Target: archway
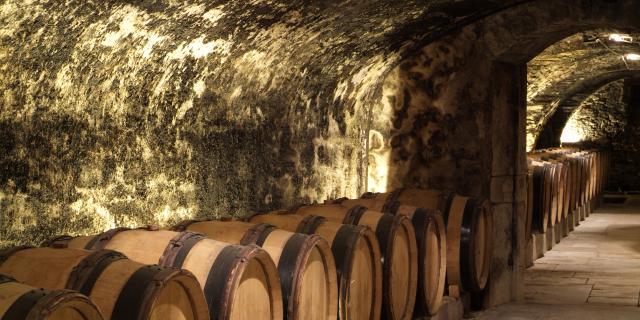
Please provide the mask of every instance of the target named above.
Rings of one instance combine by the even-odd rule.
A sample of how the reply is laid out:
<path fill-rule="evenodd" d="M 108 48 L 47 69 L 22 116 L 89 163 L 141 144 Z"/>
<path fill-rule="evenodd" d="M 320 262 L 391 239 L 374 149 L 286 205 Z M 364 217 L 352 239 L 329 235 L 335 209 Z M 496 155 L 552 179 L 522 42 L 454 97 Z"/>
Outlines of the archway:
<path fill-rule="evenodd" d="M 382 90 L 382 98 L 372 115 L 372 127 L 380 141 L 373 155 L 378 156 L 387 154 L 390 159 L 386 172 L 370 165 L 369 172 L 385 175 L 386 188 L 405 186 L 426 187 L 450 190 L 491 199 L 495 216 L 494 259 L 488 303 L 492 305 L 523 298 L 523 278 L 525 246 L 523 212 L 525 203 L 524 182 L 526 171 L 526 63 L 552 44 L 580 31 L 602 28 L 615 28 L 621 30 L 637 30 L 640 25 L 633 15 L 640 10 L 640 3 L 632 1 L 553 1 L 541 0 L 521 4 L 495 13 L 425 45 L 418 43 L 419 51 L 403 60 L 387 77 Z"/>

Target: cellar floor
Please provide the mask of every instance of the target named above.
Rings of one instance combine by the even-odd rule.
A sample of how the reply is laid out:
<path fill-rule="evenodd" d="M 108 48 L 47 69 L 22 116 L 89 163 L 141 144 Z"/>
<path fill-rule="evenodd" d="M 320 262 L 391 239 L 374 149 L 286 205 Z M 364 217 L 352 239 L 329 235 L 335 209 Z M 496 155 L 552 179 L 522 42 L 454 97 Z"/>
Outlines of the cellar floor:
<path fill-rule="evenodd" d="M 543 319 L 580 320 L 603 319 L 640 319 L 640 197 L 630 197 L 622 204 L 606 204 L 594 212 L 573 231 L 542 258 L 537 260 L 534 265 L 525 272 L 525 302 L 509 304 L 488 310 L 474 317 L 477 319 L 510 319 L 514 320 Z"/>

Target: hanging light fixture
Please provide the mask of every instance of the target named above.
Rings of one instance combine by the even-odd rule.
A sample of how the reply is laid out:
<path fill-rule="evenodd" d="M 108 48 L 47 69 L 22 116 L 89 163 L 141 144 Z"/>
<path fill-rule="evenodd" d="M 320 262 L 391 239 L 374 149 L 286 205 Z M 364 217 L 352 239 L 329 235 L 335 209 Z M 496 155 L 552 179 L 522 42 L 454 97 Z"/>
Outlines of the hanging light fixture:
<path fill-rule="evenodd" d="M 633 43 L 633 37 L 628 34 L 625 34 L 613 33 L 609 35 L 608 40 L 610 41 L 622 43 Z"/>
<path fill-rule="evenodd" d="M 628 53 L 624 56 L 626 60 L 631 61 L 640 61 L 640 54 L 636 53 Z"/>

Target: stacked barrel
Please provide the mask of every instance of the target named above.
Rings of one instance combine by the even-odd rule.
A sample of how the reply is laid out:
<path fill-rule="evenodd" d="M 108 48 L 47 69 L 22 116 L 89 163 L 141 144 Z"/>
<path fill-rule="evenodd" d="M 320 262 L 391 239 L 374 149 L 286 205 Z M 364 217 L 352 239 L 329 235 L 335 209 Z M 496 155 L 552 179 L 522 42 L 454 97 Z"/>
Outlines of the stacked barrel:
<path fill-rule="evenodd" d="M 533 259 L 539 258 L 556 243 L 589 215 L 596 206 L 600 203 L 607 181 L 609 166 L 609 156 L 607 152 L 596 150 L 582 150 L 570 148 L 557 148 L 536 151 L 528 154 L 527 196 L 529 200 L 527 214 L 526 232 L 531 241 L 536 242 L 533 246 Z"/>
<path fill-rule="evenodd" d="M 487 284 L 491 254 L 492 219 L 487 201 L 434 190 L 403 189 L 384 194 L 365 194 L 359 199 L 344 198 L 290 209 L 251 215 L 241 219 L 197 220 L 184 221 L 167 230 L 150 227 L 131 229 L 122 227 L 87 236 L 60 236 L 47 241 L 39 248 L 22 246 L 0 250 L 0 319 L 161 319 L 194 320 L 214 319 L 371 320 L 383 319 L 402 320 L 437 315 L 446 296 L 458 298 L 462 295 L 481 292 Z"/>

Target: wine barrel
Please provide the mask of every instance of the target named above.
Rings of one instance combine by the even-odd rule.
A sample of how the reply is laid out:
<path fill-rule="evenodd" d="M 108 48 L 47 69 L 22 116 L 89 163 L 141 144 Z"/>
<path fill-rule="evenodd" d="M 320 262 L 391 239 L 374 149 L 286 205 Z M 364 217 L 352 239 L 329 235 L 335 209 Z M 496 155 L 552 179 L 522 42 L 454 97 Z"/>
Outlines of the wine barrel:
<path fill-rule="evenodd" d="M 535 165 L 544 166 L 543 172 L 544 176 L 541 181 L 542 185 L 543 201 L 544 204 L 543 211 L 546 216 L 547 226 L 553 227 L 559 219 L 558 204 L 558 193 L 559 169 L 556 163 L 542 160 L 537 156 L 530 159 L 533 159 Z M 543 228 L 546 230 L 546 226 Z"/>
<path fill-rule="evenodd" d="M 283 315 L 281 289 L 277 269 L 267 252 L 256 246 L 247 246 L 235 245 L 208 239 L 204 235 L 187 231 L 177 232 L 152 228 L 138 229 L 116 228 L 95 236 L 75 237 L 62 237 L 49 242 L 48 246 L 94 250 L 108 249 L 120 252 L 135 261 L 145 264 L 159 264 L 160 266 L 181 268 L 192 272 L 198 280 L 207 300 L 211 319 L 238 319 L 267 320 L 282 319 Z"/>
<path fill-rule="evenodd" d="M 540 234 L 545 233 L 549 224 L 551 207 L 549 187 L 551 183 L 551 167 L 547 164 L 541 162 L 531 161 L 532 171 L 532 210 L 531 231 Z"/>
<path fill-rule="evenodd" d="M 380 319 L 382 296 L 382 270 L 379 246 L 374 233 L 368 227 L 346 225 L 330 222 L 326 218 L 317 216 L 309 216 L 305 217 L 279 212 L 273 213 L 254 215 L 245 219 L 248 222 L 256 224 L 264 223 L 273 225 L 284 230 L 305 234 L 316 234 L 321 236 L 330 243 L 335 260 L 338 278 L 338 313 L 340 319 L 354 319 L 371 320 Z"/>
<path fill-rule="evenodd" d="M 468 292 L 481 292 L 486 285 L 490 270 L 492 229 L 493 222 L 489 202 L 474 198 L 470 198 L 435 190 L 417 189 L 399 189 L 390 193 L 365 193 L 362 198 L 378 199 L 389 203 L 398 202 L 417 207 L 441 211 L 446 224 L 447 250 L 447 285 L 456 287 Z"/>
<path fill-rule="evenodd" d="M 109 250 L 94 251 L 71 249 L 37 248 L 15 247 L 0 252 L 0 273 L 9 275 L 24 283 L 50 290 L 69 289 L 77 291 L 89 297 L 98 307 L 105 319 L 115 319 L 158 320 L 162 319 L 189 320 L 202 320 L 209 319 L 206 301 L 196 279 L 190 272 L 174 268 L 164 268 L 154 265 L 144 265 L 127 259 L 123 254 Z"/>
<path fill-rule="evenodd" d="M 444 294 L 446 269 L 446 241 L 445 224 L 441 214 L 434 210 L 405 205 L 398 202 L 390 203 L 374 199 L 350 199 L 342 198 L 327 203 L 339 204 L 348 208 L 354 208 L 360 206 L 373 210 L 396 215 L 404 215 L 411 219 L 415 230 L 418 252 L 418 283 L 416 303 L 414 311 L 414 319 L 436 314 L 440 308 Z"/>
<path fill-rule="evenodd" d="M 383 314 L 386 319 L 411 319 L 413 312 L 416 298 L 418 270 L 417 261 L 417 248 L 415 232 L 408 218 L 401 216 L 386 215 L 379 212 L 362 208 L 354 211 L 339 205 L 308 205 L 291 210 L 291 213 L 303 216 L 321 216 L 337 223 L 366 226 L 375 231 L 383 259 Z"/>
<path fill-rule="evenodd" d="M 534 191 L 533 182 L 534 168 L 529 161 L 527 172 L 525 179 L 526 191 L 526 201 L 525 224 L 525 240 L 528 241 L 532 238 L 532 231 L 534 200 Z"/>
<path fill-rule="evenodd" d="M 188 220 L 178 224 L 172 230 L 181 231 L 187 230 L 201 233 L 215 240 L 246 245 L 256 244 L 266 250 L 278 267 L 281 284 L 286 319 L 302 320 L 313 319 L 323 320 L 336 319 L 337 315 L 337 277 L 335 263 L 328 242 L 318 235 L 305 235 L 278 229 L 271 225 L 263 224 L 256 225 L 240 221 L 202 221 Z"/>
<path fill-rule="evenodd" d="M 554 167 L 554 175 L 552 187 L 554 192 L 556 209 L 557 213 L 554 220 L 550 222 L 554 224 L 563 219 L 565 207 L 565 186 L 566 188 L 565 180 L 566 172 L 565 163 L 557 158 L 559 158 L 558 150 L 553 149 L 546 149 L 533 152 L 530 156 L 531 158 L 548 163 Z"/>
<path fill-rule="evenodd" d="M 50 291 L 45 289 L 37 288 L 24 284 L 18 282 L 14 279 L 5 275 L 0 275 L 0 319 L 5 320 L 102 320 L 103 318 L 96 305 L 84 295 L 70 290 L 60 290 Z"/>

